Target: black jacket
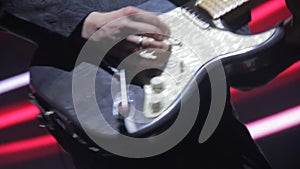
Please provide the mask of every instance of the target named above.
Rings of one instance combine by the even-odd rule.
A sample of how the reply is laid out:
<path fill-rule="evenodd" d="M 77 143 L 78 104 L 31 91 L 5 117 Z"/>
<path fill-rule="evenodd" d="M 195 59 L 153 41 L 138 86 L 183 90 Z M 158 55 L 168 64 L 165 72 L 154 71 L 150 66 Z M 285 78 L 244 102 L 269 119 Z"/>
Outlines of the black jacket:
<path fill-rule="evenodd" d="M 64 36 L 69 36 L 80 22 L 92 11 L 109 11 L 118 9 L 121 7 L 131 5 L 137 5 L 142 3 L 147 0 L 121 0 L 123 1 L 114 0 L 114 2 L 111 0 L 53 0 L 2 0 L 3 11 L 7 12 L 21 19 L 40 26 L 47 29 L 60 34 Z"/>

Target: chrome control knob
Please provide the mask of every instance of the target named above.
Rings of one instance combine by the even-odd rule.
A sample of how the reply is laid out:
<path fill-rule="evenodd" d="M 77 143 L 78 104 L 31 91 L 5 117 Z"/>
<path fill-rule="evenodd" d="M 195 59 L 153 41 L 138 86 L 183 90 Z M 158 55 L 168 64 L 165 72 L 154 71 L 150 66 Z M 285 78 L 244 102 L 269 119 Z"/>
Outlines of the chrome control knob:
<path fill-rule="evenodd" d="M 152 88 L 155 93 L 161 93 L 164 89 L 164 83 L 165 79 L 161 76 L 155 76 L 157 77 L 153 77 L 150 81 L 150 82 Z"/>

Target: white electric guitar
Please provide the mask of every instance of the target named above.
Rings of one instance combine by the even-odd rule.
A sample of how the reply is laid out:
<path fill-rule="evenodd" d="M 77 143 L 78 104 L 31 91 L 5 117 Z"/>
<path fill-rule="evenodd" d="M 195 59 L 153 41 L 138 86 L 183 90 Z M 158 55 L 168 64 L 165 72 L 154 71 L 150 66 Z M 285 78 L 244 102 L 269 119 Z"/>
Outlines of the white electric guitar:
<path fill-rule="evenodd" d="M 159 15 L 160 19 L 166 23 L 171 28 L 171 34 L 166 43 L 170 43 L 172 47 L 169 58 L 161 74 L 151 78 L 150 83 L 144 85 L 144 107 L 142 112 L 131 113 L 131 116 L 124 119 L 125 126 L 129 134 L 142 134 L 164 123 L 170 116 L 173 112 L 175 107 L 181 102 L 181 94 L 187 93 L 189 87 L 194 79 L 201 79 L 205 68 L 217 60 L 221 60 L 224 66 L 244 59 L 255 58 L 256 54 L 267 49 L 281 40 L 283 36 L 283 31 L 279 28 L 274 28 L 262 33 L 253 35 L 246 35 L 236 34 L 226 30 L 218 18 L 233 9 L 245 3 L 248 0 L 223 0 L 213 1 L 219 3 L 214 3 L 210 0 L 200 0 L 193 4 L 197 7 L 203 7 L 209 12 L 214 19 L 209 23 L 201 19 L 198 14 L 191 11 L 187 8 L 179 7 L 169 12 Z M 155 52 L 144 49 L 136 54 L 138 59 L 151 60 L 157 58 Z M 150 58 L 144 57 L 145 54 L 152 54 Z M 128 67 L 126 71 L 130 71 L 130 67 Z M 127 67 L 123 65 L 122 68 Z"/>

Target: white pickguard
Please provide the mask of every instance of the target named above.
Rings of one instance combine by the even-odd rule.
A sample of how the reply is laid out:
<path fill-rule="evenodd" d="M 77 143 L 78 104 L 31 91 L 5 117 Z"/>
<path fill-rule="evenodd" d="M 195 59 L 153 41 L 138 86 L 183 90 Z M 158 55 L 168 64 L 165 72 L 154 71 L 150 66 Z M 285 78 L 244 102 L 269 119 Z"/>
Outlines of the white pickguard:
<path fill-rule="evenodd" d="M 198 70 L 209 61 L 223 55 L 245 49 L 257 46 L 269 39 L 274 34 L 274 29 L 268 31 L 257 35 L 240 35 L 224 30 L 213 28 L 198 19 L 192 14 L 182 8 L 176 8 L 176 9 L 164 14 L 160 15 L 161 20 L 165 22 L 171 29 L 171 38 L 174 38 L 182 43 L 182 46 L 175 45 L 172 47 L 171 54 L 169 61 L 162 75 L 164 79 L 164 89 L 161 93 L 157 94 L 152 90 L 150 85 L 145 85 L 145 96 L 144 113 L 146 117 L 155 117 L 162 113 L 180 94 L 187 84 Z M 152 112 L 150 100 L 153 99 L 161 99 L 161 111 L 157 112 Z M 182 63 L 184 71 L 181 71 Z"/>

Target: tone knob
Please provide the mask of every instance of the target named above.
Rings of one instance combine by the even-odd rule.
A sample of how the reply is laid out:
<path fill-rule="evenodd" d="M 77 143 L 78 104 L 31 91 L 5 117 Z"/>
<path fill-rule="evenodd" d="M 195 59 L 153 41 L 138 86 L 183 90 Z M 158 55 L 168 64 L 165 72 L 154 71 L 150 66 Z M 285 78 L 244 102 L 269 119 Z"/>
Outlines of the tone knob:
<path fill-rule="evenodd" d="M 157 77 L 153 77 L 150 81 L 150 85 L 151 83 L 152 88 L 156 93 L 160 93 L 164 88 L 164 81 L 165 79 L 161 76 L 155 76 Z"/>

